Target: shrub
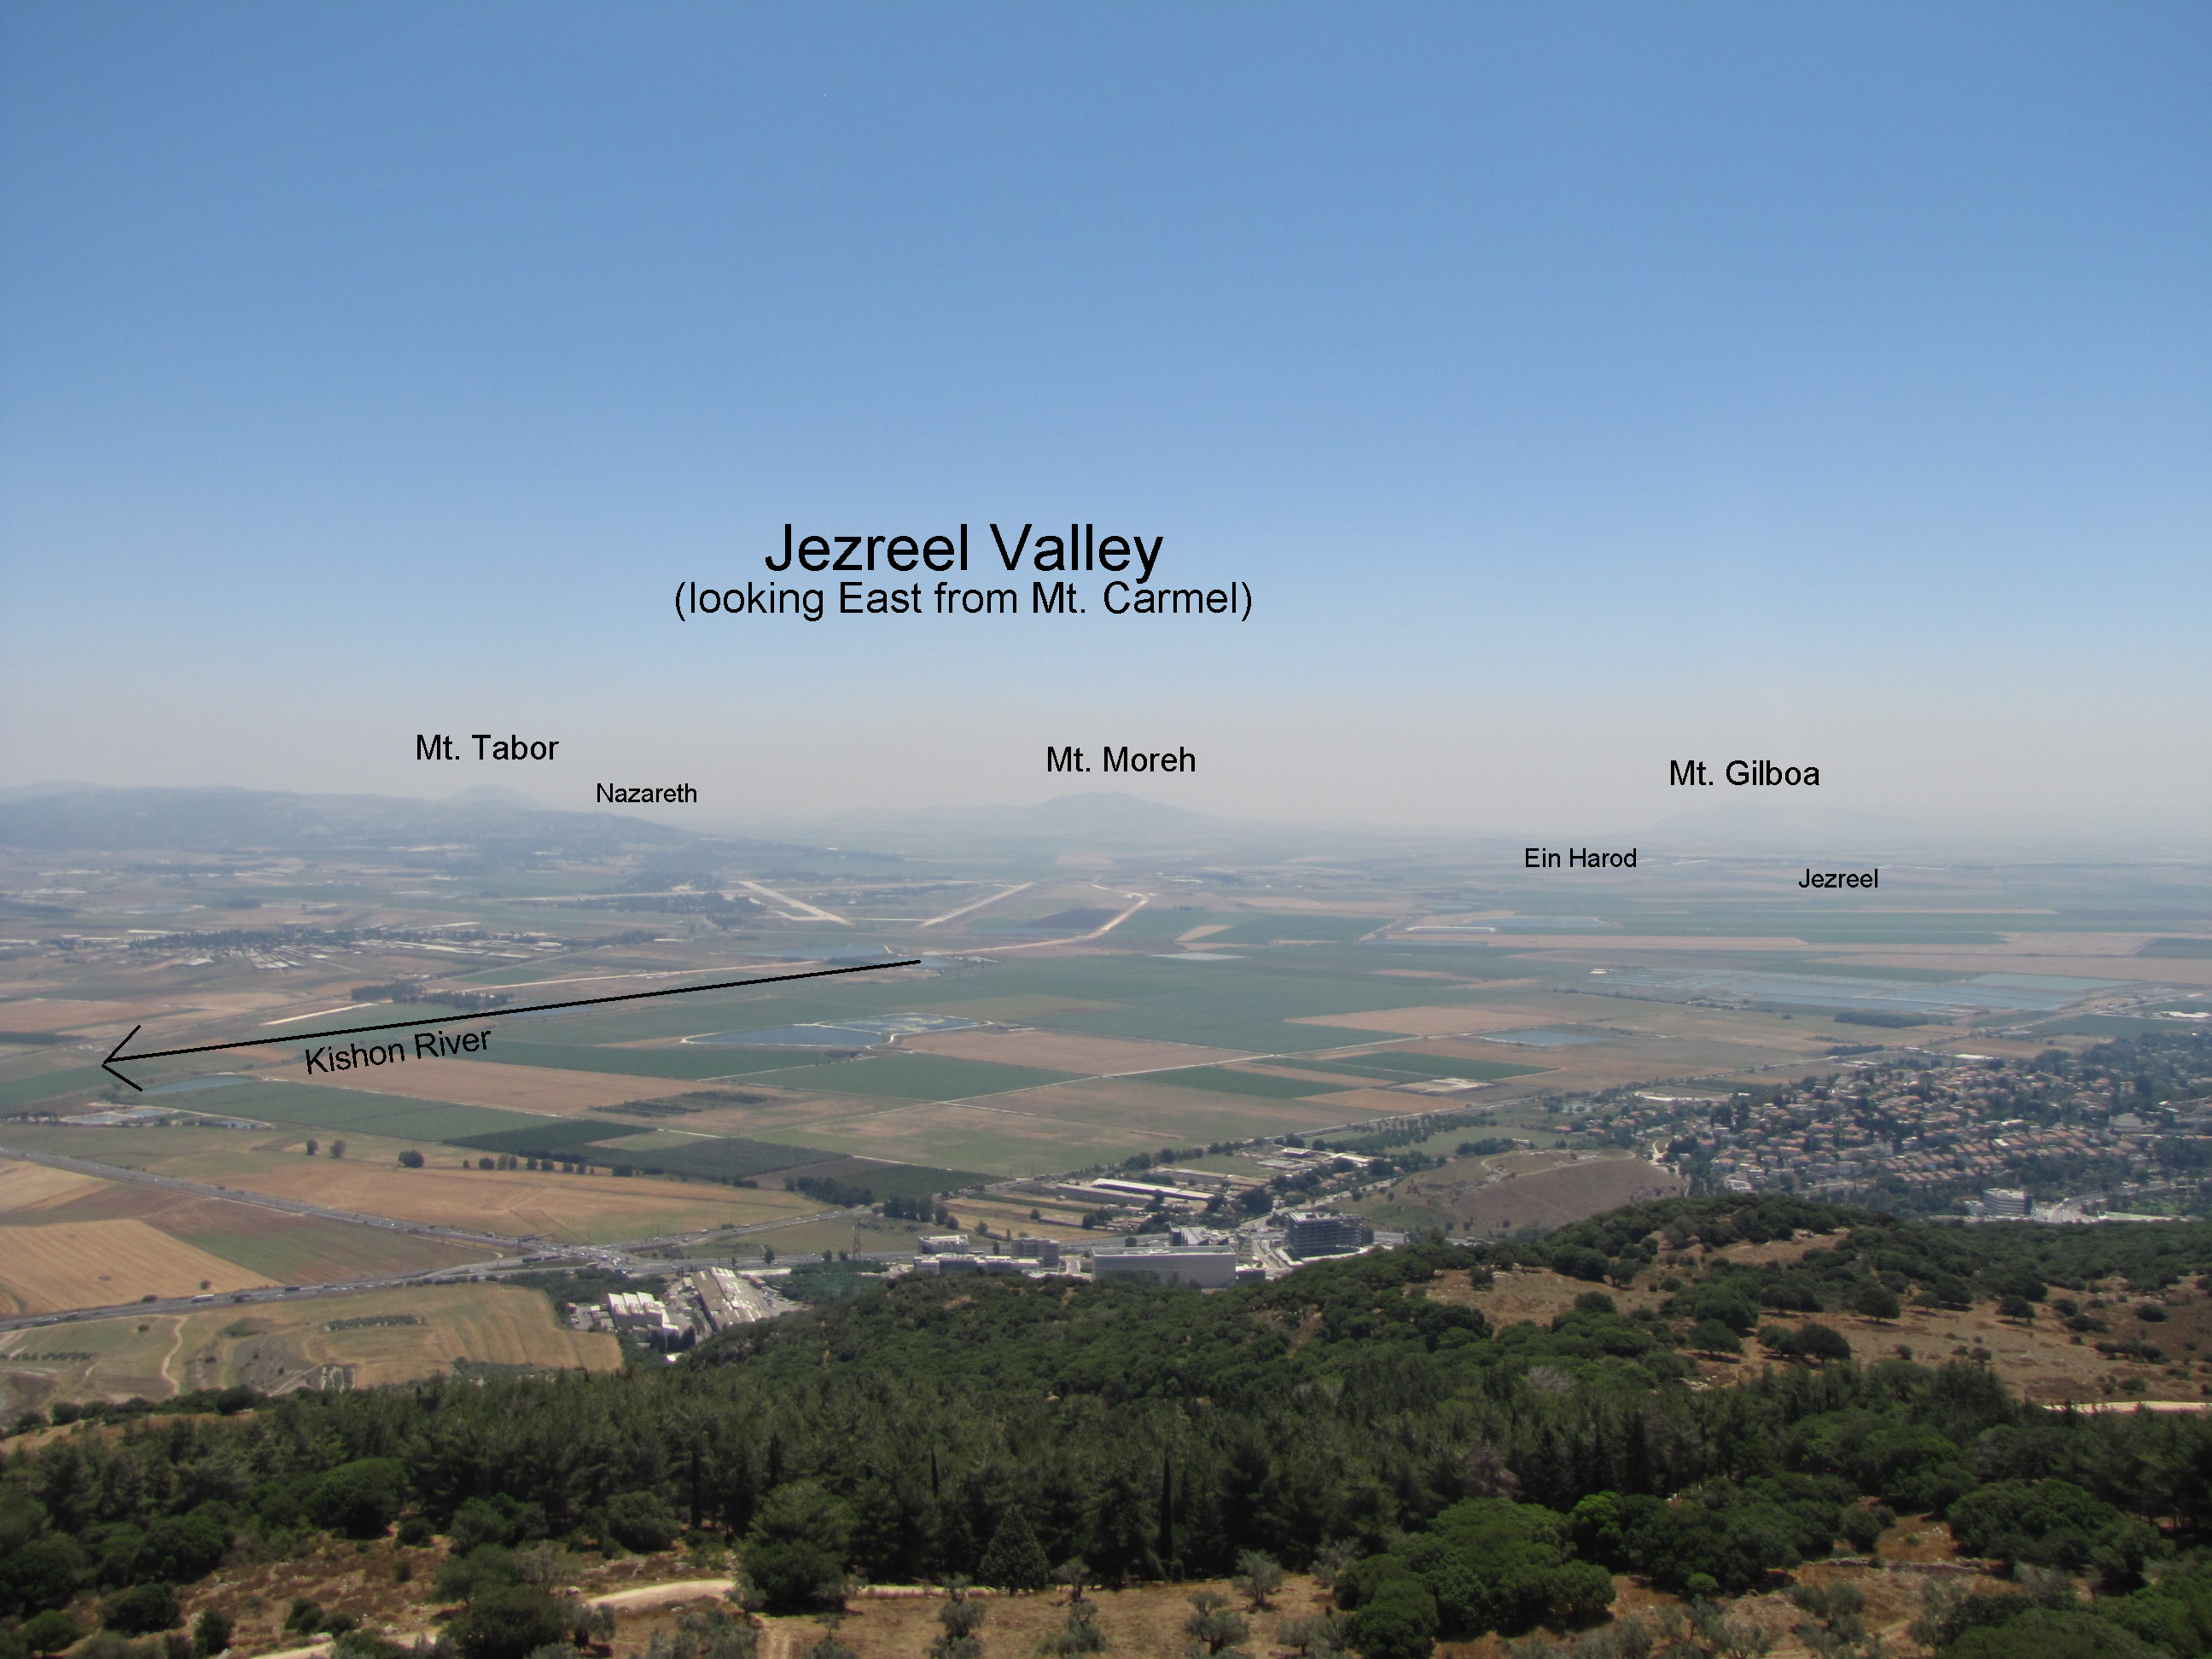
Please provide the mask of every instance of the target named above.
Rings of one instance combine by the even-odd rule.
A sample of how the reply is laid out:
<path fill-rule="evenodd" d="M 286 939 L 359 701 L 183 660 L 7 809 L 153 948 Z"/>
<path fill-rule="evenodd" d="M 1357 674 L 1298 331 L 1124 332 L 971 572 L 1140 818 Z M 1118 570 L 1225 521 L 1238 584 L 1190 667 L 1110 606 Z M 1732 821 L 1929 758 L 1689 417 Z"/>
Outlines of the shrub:
<path fill-rule="evenodd" d="M 400 1465 L 392 1459 L 373 1458 L 342 1464 L 327 1473 L 315 1486 L 307 1504 L 315 1523 L 356 1539 L 380 1537 L 399 1512 L 404 1489 L 404 1473 Z"/>
<path fill-rule="evenodd" d="M 0 1611 L 33 1611 L 62 1607 L 72 1599 L 89 1573 L 91 1564 L 84 1549 L 72 1539 L 60 1536 L 36 1537 L 0 1559 Z"/>
<path fill-rule="evenodd" d="M 1069 1602 L 1066 1628 L 1042 1639 L 1037 1650 L 1043 1659 L 1073 1659 L 1073 1656 L 1104 1652 L 1108 1643 L 1096 1623 L 1096 1606 L 1086 1599 Z"/>
<path fill-rule="evenodd" d="M 1233 1582 L 1237 1589 L 1249 1598 L 1254 1611 L 1265 1611 L 1270 1607 L 1269 1597 L 1282 1587 L 1285 1578 L 1284 1570 L 1272 1557 L 1263 1553 L 1248 1550 L 1240 1553 L 1237 1561 L 1237 1573 Z"/>
<path fill-rule="evenodd" d="M 1944 1659 L 2157 1659 L 2160 1652 L 2118 1625 L 2089 1613 L 2035 1608 L 1996 1626 L 1970 1630 L 1943 1650 Z"/>
<path fill-rule="evenodd" d="M 520 1577 L 514 1554 L 502 1546 L 488 1544 L 477 1547 L 465 1556 L 449 1556 L 441 1568 L 434 1587 L 435 1596 L 441 1601 L 472 1600 L 483 1590 L 519 1582 Z"/>
<path fill-rule="evenodd" d="M 131 1636 L 173 1629 L 182 1623 L 182 1612 L 175 1589 L 167 1583 L 149 1583 L 132 1586 L 103 1600 L 100 1608 L 104 1626 Z"/>
<path fill-rule="evenodd" d="M 1729 1326 L 1717 1320 L 1708 1318 L 1698 1321 L 1686 1338 L 1686 1346 L 1696 1351 L 1714 1353 L 1741 1354 L 1742 1346 L 1741 1339 Z"/>
<path fill-rule="evenodd" d="M 1435 1596 L 1410 1577 L 1388 1580 L 1352 1617 L 1345 1632 L 1350 1645 L 1365 1659 L 1430 1659 L 1439 1626 Z"/>
<path fill-rule="evenodd" d="M 478 1496 L 462 1504 L 447 1523 L 447 1533 L 453 1553 L 465 1555 L 485 1544 L 505 1546 L 512 1540 L 509 1518 L 495 1504 Z"/>
<path fill-rule="evenodd" d="M 571 1581 L 580 1574 L 583 1564 L 576 1556 L 554 1544 L 537 1543 L 525 1546 L 513 1553 L 514 1571 L 517 1581 L 551 1589 Z"/>
<path fill-rule="evenodd" d="M 1896 1293 L 1877 1281 L 1869 1280 L 1857 1288 L 1853 1293 L 1850 1304 L 1854 1311 L 1869 1318 L 1886 1321 L 1897 1319 L 1901 1312 L 1901 1303 Z"/>
<path fill-rule="evenodd" d="M 2075 1573 L 2095 1569 L 2109 1588 L 2125 1588 L 2139 1579 L 2145 1559 L 2165 1552 L 2164 1541 L 2154 1529 L 2071 1483 L 2061 1480 L 1993 1481 L 1952 1504 L 1948 1516 L 1962 1553 L 2001 1559 L 2009 1563 L 2027 1562 Z"/>
<path fill-rule="evenodd" d="M 1856 1554 L 1869 1554 L 1875 1550 L 1888 1523 L 1874 1510 L 1853 1506 L 1844 1510 L 1838 1522 L 1838 1534 L 1850 1546 Z"/>
<path fill-rule="evenodd" d="M 210 1607 L 201 1613 L 193 1627 L 195 1653 L 202 1659 L 211 1659 L 230 1647 L 234 1626 L 229 1616 Z"/>
<path fill-rule="evenodd" d="M 423 1659 L 415 1650 L 368 1631 L 356 1628 L 338 1633 L 330 1650 L 330 1659 Z M 450 1649 L 443 1650 L 450 1659 Z"/>
<path fill-rule="evenodd" d="M 1547 1509 L 1492 1498 L 1464 1500 L 1440 1513 L 1427 1533 L 1401 1535 L 1389 1552 L 1358 1561 L 1336 1576 L 1334 1591 L 1339 1607 L 1349 1611 L 1364 1607 L 1396 1579 L 1408 1579 L 1428 1593 L 1436 1631 L 1455 1639 L 1478 1636 L 1490 1629 L 1520 1632 L 1540 1621 L 1586 1622 L 1612 1601 L 1612 1581 L 1601 1567 L 1569 1560 L 1564 1546 L 1568 1522 Z M 1594 1517 L 1583 1513 L 1575 1524 L 1586 1527 Z"/>
<path fill-rule="evenodd" d="M 291 1603 L 284 1627 L 288 1632 L 309 1636 L 321 1630 L 324 1616 L 324 1609 L 319 1601 L 308 1597 L 299 1597 Z"/>
<path fill-rule="evenodd" d="M 1849 1361 L 1852 1356 L 1850 1346 L 1843 1335 L 1831 1328 L 1816 1322 L 1807 1322 L 1797 1333 L 1797 1351 L 1805 1357 L 1823 1361 Z"/>
<path fill-rule="evenodd" d="M 1194 1610 L 1186 1620 L 1184 1630 L 1208 1656 L 1218 1654 L 1225 1648 L 1243 1642 L 1249 1633 L 1248 1620 L 1228 1607 L 1225 1598 L 1210 1590 L 1200 1590 L 1188 1597 Z"/>
<path fill-rule="evenodd" d="M 803 1540 L 769 1540 L 748 1545 L 743 1557 L 748 1603 L 769 1613 L 797 1613 L 817 1603 L 842 1601 L 845 1584 L 840 1560 L 820 1547 Z"/>
<path fill-rule="evenodd" d="M 149 1526 L 137 1559 L 137 1571 L 148 1577 L 173 1582 L 190 1582 L 202 1577 L 220 1565 L 227 1551 L 228 1540 L 222 1527 L 208 1516 L 197 1513 L 182 1516 L 164 1516 Z"/>
<path fill-rule="evenodd" d="M 40 1656 L 56 1654 L 73 1645 L 82 1638 L 83 1632 L 76 1620 L 64 1612 L 56 1609 L 47 1609 L 38 1613 L 23 1624 L 21 1633 L 30 1653 Z"/>
<path fill-rule="evenodd" d="M 567 1609 L 548 1591 L 535 1586 L 511 1583 L 481 1589 L 471 1600 L 466 1611 L 452 1626 L 453 1639 L 466 1659 L 526 1659 L 538 1649 L 563 1644 L 571 1625 Z"/>
<path fill-rule="evenodd" d="M 750 1622 L 718 1609 L 709 1610 L 688 1610 L 679 1613 L 674 1628 L 656 1633 L 647 1649 L 645 1659 L 752 1659 L 757 1645 L 758 1633 Z"/>
<path fill-rule="evenodd" d="M 617 1494 L 606 1505 L 606 1525 L 611 1534 L 624 1547 L 644 1554 L 668 1548 L 682 1532 L 678 1520 L 658 1493 L 641 1490 Z"/>

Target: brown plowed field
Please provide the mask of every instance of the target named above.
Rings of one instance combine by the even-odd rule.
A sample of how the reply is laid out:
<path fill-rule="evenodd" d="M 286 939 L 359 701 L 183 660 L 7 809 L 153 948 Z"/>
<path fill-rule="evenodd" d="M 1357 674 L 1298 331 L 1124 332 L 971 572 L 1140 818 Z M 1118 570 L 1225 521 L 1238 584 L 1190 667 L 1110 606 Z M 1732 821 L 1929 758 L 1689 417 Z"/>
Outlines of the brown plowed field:
<path fill-rule="evenodd" d="M 1088 1075 L 1105 1075 L 1222 1063 L 1241 1058 L 1243 1052 L 1168 1042 L 1150 1042 L 1038 1030 L 1001 1032 L 971 1030 L 945 1032 L 900 1038 L 896 1046 L 919 1052 Z"/>
<path fill-rule="evenodd" d="M 591 1108 L 682 1093 L 699 1088 L 698 1082 L 459 1059 L 409 1059 L 399 1079 L 382 1073 L 346 1072 L 314 1079 L 318 1084 L 453 1103 L 560 1115 L 579 1114 Z"/>
<path fill-rule="evenodd" d="M 0 1300 L 14 1313 L 35 1313 L 131 1302 L 148 1294 L 167 1298 L 199 1293 L 204 1280 L 210 1291 L 222 1292 L 275 1282 L 187 1244 L 138 1219 L 118 1219 L 9 1227 L 0 1231 Z"/>
<path fill-rule="evenodd" d="M 2063 954 L 2044 945 L 2033 948 L 1986 947 L 1987 954 L 1968 954 L 1955 950 L 1907 954 L 1893 951 L 1844 959 L 1869 963 L 1931 969 L 1967 975 L 2008 972 L 2200 987 L 2212 986 L 2212 958 L 2141 957 Z"/>
<path fill-rule="evenodd" d="M 1686 1188 L 1680 1178 L 1636 1158 L 1615 1158 L 1559 1165 L 1489 1182 L 1471 1174 L 1468 1164 L 1455 1163 L 1431 1176 L 1413 1176 L 1402 1185 L 1406 1196 L 1449 1209 L 1463 1225 L 1478 1231 L 1532 1226 L 1557 1226 L 1644 1199 L 1679 1194 Z"/>
<path fill-rule="evenodd" d="M 153 1019 L 178 1011 L 174 1002 L 131 1003 L 100 1001 L 29 1000 L 0 1004 L 0 1031 L 47 1032 Z"/>

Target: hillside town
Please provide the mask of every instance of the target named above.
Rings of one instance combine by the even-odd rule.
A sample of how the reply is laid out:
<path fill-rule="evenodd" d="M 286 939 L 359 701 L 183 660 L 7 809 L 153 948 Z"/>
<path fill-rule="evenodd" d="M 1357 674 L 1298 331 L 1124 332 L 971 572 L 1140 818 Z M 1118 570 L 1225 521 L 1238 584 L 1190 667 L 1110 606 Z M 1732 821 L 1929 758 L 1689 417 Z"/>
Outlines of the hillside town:
<path fill-rule="evenodd" d="M 1625 1090 L 1595 1102 L 1585 1134 L 1624 1146 L 1650 1146 L 1704 1190 L 1744 1194 L 1785 1193 L 1919 1213 L 2069 1220 L 2133 1212 L 2166 1218 L 2197 1208 L 2212 1155 L 2212 1058 L 2203 1033 L 2192 1031 L 2103 1045 L 2077 1056 L 2056 1048 L 2029 1059 L 1892 1051 L 1844 1061 L 1837 1073 L 1778 1086 Z"/>

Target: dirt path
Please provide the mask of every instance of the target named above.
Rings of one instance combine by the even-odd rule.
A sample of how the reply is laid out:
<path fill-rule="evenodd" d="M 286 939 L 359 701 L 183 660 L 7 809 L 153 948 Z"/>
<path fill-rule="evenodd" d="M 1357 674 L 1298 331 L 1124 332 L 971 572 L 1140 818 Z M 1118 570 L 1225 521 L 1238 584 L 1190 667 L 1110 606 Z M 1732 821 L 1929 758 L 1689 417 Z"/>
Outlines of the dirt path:
<path fill-rule="evenodd" d="M 173 1395 L 185 1392 L 185 1385 L 171 1373 L 170 1366 L 182 1347 L 185 1320 L 183 1316 L 162 1316 L 170 1319 L 173 1324 L 173 1339 L 170 1347 L 161 1358 L 158 1370 L 162 1379 L 169 1383 Z"/>
<path fill-rule="evenodd" d="M 733 1588 L 736 1581 L 731 1577 L 713 1577 L 661 1583 L 586 1598 L 589 1605 L 609 1607 L 618 1612 L 631 1611 L 723 1595 Z"/>

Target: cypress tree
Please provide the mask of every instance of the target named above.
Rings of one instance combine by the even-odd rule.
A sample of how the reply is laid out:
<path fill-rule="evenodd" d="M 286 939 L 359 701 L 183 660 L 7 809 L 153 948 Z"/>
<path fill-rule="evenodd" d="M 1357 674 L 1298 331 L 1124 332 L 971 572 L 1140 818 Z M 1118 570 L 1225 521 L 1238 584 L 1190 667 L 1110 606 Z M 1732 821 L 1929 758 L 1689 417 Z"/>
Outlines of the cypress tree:
<path fill-rule="evenodd" d="M 1173 1480 L 1171 1458 L 1164 1455 L 1161 1487 L 1158 1557 L 1164 1571 L 1173 1571 L 1175 1560 L 1173 1512 Z"/>

